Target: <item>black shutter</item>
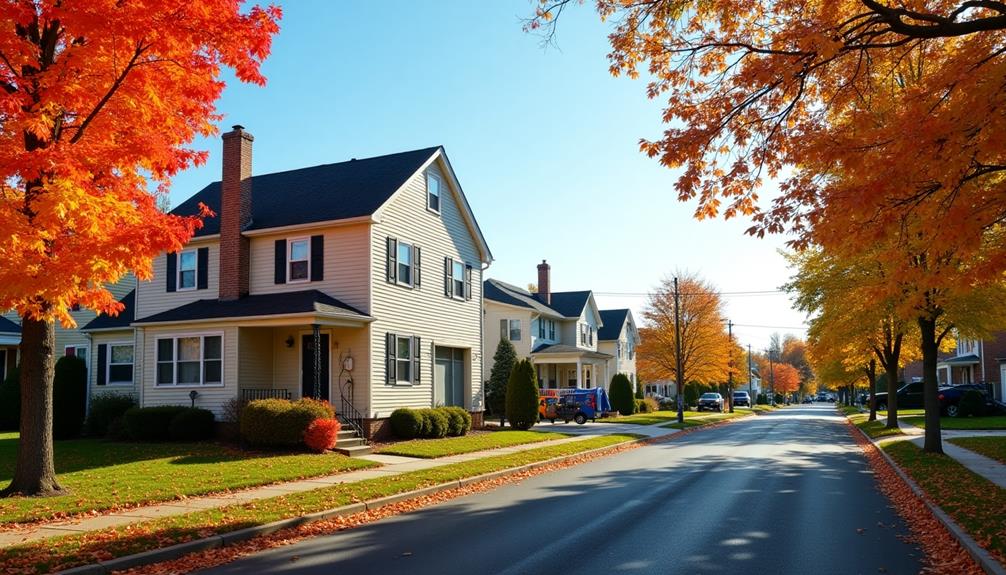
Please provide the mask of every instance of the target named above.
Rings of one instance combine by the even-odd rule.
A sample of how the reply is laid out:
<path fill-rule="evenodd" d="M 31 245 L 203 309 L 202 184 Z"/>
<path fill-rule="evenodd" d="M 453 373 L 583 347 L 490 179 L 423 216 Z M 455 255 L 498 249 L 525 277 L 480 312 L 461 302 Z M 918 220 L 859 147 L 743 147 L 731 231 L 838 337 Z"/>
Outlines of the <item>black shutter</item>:
<path fill-rule="evenodd" d="M 397 239 L 388 236 L 387 241 L 387 280 L 391 283 L 396 283 L 397 279 Z"/>
<path fill-rule="evenodd" d="M 324 278 L 324 235 L 315 235 L 311 237 L 310 281 L 322 281 Z"/>
<path fill-rule="evenodd" d="M 282 284 L 286 283 L 286 265 L 287 243 L 285 239 L 275 240 L 275 257 L 274 280 L 274 284 Z"/>
<path fill-rule="evenodd" d="M 386 333 L 386 383 L 393 384 L 397 381 L 396 372 L 396 335 L 393 333 Z"/>
<path fill-rule="evenodd" d="M 197 250 L 197 289 L 208 289 L 209 247 L 204 247 Z"/>
<path fill-rule="evenodd" d="M 413 281 L 414 287 L 419 288 L 421 283 L 421 250 L 419 246 L 413 246 Z"/>
<path fill-rule="evenodd" d="M 177 287 L 177 254 L 173 252 L 166 254 L 166 292 L 175 292 Z"/>
<path fill-rule="evenodd" d="M 97 371 L 97 376 L 96 383 L 101 386 L 106 385 L 106 376 L 107 372 L 106 368 L 107 360 L 107 344 L 98 344 Z"/>
<path fill-rule="evenodd" d="M 412 337 L 412 376 L 414 384 L 419 384 L 421 380 L 420 376 L 421 362 L 421 339 L 418 337 Z"/>
<path fill-rule="evenodd" d="M 446 297 L 452 297 L 453 293 L 453 286 L 451 274 L 452 274 L 452 259 L 449 257 L 445 257 L 444 262 L 444 292 Z"/>
<path fill-rule="evenodd" d="M 473 267 L 469 265 L 465 265 L 465 300 L 472 300 L 472 287 Z"/>

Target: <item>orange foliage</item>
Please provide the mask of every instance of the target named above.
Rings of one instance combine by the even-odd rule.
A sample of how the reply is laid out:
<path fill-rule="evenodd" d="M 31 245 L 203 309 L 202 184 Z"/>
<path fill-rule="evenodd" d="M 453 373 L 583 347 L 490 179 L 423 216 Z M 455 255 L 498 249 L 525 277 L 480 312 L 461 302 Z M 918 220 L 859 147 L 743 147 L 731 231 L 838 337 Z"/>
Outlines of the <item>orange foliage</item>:
<path fill-rule="evenodd" d="M 792 393 L 799 390 L 801 380 L 799 371 L 794 367 L 787 363 L 773 363 L 770 368 L 763 373 L 763 384 L 767 383 L 775 393 L 784 394 Z"/>
<path fill-rule="evenodd" d="M 304 435 L 304 442 L 308 448 L 315 452 L 322 453 L 331 449 L 335 446 L 338 434 L 341 428 L 341 424 L 335 419 L 318 418 L 311 422 L 305 430 Z"/>

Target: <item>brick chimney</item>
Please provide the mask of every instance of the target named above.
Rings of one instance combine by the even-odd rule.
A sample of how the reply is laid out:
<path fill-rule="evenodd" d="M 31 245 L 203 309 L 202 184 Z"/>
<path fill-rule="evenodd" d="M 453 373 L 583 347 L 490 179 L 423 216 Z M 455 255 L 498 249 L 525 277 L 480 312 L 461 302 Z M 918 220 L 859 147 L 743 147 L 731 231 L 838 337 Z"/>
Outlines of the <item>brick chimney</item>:
<path fill-rule="evenodd" d="M 537 268 L 538 272 L 538 281 L 537 286 L 538 290 L 537 294 L 539 299 L 549 306 L 551 293 L 550 286 L 550 265 L 543 259 L 541 264 L 538 264 Z"/>
<path fill-rule="evenodd" d="M 234 125 L 232 131 L 223 134 L 223 163 L 220 208 L 220 247 L 219 262 L 220 266 L 219 295 L 220 300 L 234 300 L 249 294 L 249 240 L 240 233 L 251 223 L 252 205 L 252 150 L 253 136 L 245 131 L 241 125 Z"/>

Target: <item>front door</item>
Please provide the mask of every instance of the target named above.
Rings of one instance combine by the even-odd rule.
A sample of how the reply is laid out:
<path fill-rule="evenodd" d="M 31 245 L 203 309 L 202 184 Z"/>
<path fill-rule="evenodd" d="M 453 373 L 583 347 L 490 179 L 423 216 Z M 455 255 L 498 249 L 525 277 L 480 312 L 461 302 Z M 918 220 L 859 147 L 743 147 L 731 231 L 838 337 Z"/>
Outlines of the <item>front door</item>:
<path fill-rule="evenodd" d="M 301 342 L 302 356 L 302 397 L 315 397 L 314 367 L 315 363 L 314 350 L 314 339 L 313 334 L 304 334 Z M 329 360 L 329 334 L 322 333 L 320 337 L 321 344 L 320 351 L 321 374 L 320 381 L 320 399 L 329 400 L 329 379 L 330 375 Z"/>
<path fill-rule="evenodd" d="M 435 405 L 465 407 L 464 386 L 465 370 L 464 349 L 441 347 L 437 346 L 435 354 L 435 367 L 434 374 L 435 378 L 434 395 Z"/>

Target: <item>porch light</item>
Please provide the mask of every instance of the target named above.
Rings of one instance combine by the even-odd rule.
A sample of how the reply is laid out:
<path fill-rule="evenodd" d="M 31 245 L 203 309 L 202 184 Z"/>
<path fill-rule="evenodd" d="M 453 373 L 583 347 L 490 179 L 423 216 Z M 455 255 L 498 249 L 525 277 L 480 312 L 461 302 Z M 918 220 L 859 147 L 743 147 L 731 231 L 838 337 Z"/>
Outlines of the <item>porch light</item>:
<path fill-rule="evenodd" d="M 295 342 L 294 338 L 292 335 L 288 335 L 288 336 L 285 341 L 285 343 L 286 347 L 291 348 L 292 348 Z"/>

